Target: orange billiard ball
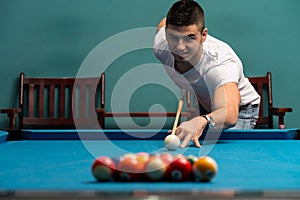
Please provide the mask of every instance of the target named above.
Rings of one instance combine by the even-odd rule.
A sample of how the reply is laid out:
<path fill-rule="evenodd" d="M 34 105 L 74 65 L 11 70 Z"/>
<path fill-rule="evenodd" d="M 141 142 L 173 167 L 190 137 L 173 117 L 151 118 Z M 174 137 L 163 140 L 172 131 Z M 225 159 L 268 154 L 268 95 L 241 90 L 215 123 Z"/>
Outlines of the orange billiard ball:
<path fill-rule="evenodd" d="M 165 162 L 167 163 L 165 164 L 169 164 L 173 162 L 174 160 L 174 155 L 170 153 L 166 152 L 161 154 L 160 153 L 160 158 Z"/>
<path fill-rule="evenodd" d="M 207 182 L 211 181 L 214 178 L 218 171 L 218 166 L 215 160 L 212 158 L 208 156 L 201 156 L 193 165 L 193 171 L 195 178 L 196 181 Z"/>
<path fill-rule="evenodd" d="M 149 160 L 150 156 L 148 153 L 144 152 L 140 152 L 136 154 L 136 158 L 138 162 L 145 163 Z"/>
<path fill-rule="evenodd" d="M 112 180 L 113 177 L 116 170 L 116 166 L 114 162 L 111 158 L 104 156 L 100 156 L 94 160 L 92 167 L 92 173 L 94 177 L 95 177 L 97 181 L 108 181 Z"/>
<path fill-rule="evenodd" d="M 128 159 L 126 158 L 136 159 L 137 157 L 137 155 L 133 153 L 128 153 L 126 154 L 125 154 L 120 158 L 125 159 L 125 158 Z"/>
<path fill-rule="evenodd" d="M 146 175 L 145 166 L 149 159 L 150 159 L 150 155 L 148 153 L 144 152 L 140 152 L 136 154 L 136 159 L 138 163 L 139 167 L 138 166 L 139 170 L 138 168 L 140 174 L 139 177 L 139 179 L 144 179 Z"/>
<path fill-rule="evenodd" d="M 140 162 L 135 158 L 131 157 L 123 157 L 119 162 L 117 166 L 118 174 L 118 178 L 122 181 L 134 181 L 138 180 L 144 168 L 144 164 Z"/>

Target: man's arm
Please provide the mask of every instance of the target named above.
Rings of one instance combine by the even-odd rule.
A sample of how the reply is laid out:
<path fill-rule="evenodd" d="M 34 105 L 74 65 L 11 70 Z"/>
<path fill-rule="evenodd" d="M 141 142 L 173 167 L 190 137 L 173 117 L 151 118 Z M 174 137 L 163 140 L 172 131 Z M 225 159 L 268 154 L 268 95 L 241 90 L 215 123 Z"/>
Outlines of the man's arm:
<path fill-rule="evenodd" d="M 166 24 L 166 18 L 163 18 L 158 25 L 157 28 L 156 32 L 158 32 L 160 29 L 161 28 L 165 26 Z"/>
<path fill-rule="evenodd" d="M 239 112 L 240 98 L 240 94 L 236 83 L 231 82 L 223 85 L 216 89 L 214 93 L 213 102 L 213 111 L 207 115 L 212 117 L 216 123 L 215 128 L 218 129 L 228 128 L 233 126 L 237 123 Z M 178 137 L 183 140 L 181 147 L 185 147 L 191 140 L 194 142 L 197 147 L 200 147 L 199 139 L 203 132 L 207 124 L 207 120 L 201 116 L 199 116 L 194 118 L 189 121 L 184 122 L 177 128 L 176 133 L 178 133 Z"/>
<path fill-rule="evenodd" d="M 215 128 L 220 129 L 225 128 L 229 128 L 233 126 L 237 123 L 239 112 L 240 98 L 240 94 L 237 83 L 232 82 L 228 83 L 227 83 L 220 87 L 215 90 L 213 100 L 213 112 L 208 115 L 210 116 L 215 120 L 216 124 Z"/>

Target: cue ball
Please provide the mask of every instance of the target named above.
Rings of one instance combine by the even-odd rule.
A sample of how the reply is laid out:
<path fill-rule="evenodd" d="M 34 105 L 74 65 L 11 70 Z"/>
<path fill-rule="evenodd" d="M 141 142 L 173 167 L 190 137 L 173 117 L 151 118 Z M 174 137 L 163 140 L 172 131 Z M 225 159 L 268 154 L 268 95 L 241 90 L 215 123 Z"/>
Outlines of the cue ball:
<path fill-rule="evenodd" d="M 109 181 L 112 179 L 115 172 L 116 167 L 114 161 L 110 158 L 105 156 L 101 156 L 101 157 L 96 158 L 92 166 L 92 172 L 93 176 L 98 180 L 96 181 Z"/>
<path fill-rule="evenodd" d="M 196 181 L 207 182 L 214 178 L 218 170 L 218 167 L 216 161 L 212 158 L 208 156 L 201 156 L 193 165 L 193 171 Z"/>
<path fill-rule="evenodd" d="M 178 138 L 179 137 L 173 134 L 172 134 L 170 135 L 169 135 L 165 138 L 164 143 L 166 148 L 171 151 L 175 150 L 179 147 L 180 143 L 180 139 Z"/>

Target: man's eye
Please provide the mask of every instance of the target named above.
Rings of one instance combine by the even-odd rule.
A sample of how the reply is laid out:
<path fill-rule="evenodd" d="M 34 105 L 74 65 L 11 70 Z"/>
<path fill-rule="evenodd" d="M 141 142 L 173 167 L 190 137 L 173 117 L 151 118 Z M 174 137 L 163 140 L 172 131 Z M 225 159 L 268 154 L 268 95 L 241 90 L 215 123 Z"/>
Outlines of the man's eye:
<path fill-rule="evenodd" d="M 192 36 L 186 36 L 188 37 L 184 37 L 184 41 L 187 42 L 192 42 L 196 39 Z"/>
<path fill-rule="evenodd" d="M 171 35 L 170 35 L 167 37 L 171 40 L 176 41 L 178 40 L 178 37 Z"/>

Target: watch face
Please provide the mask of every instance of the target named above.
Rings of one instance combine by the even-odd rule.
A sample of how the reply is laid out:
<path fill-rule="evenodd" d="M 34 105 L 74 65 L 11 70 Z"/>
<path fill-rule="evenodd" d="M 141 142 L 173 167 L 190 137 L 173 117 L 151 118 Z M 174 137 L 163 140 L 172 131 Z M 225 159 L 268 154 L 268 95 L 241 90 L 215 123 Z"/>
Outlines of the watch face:
<path fill-rule="evenodd" d="M 215 122 L 213 118 L 208 116 L 208 120 L 209 126 L 210 128 L 214 128 L 215 124 Z"/>
<path fill-rule="evenodd" d="M 211 118 L 211 119 L 213 126 L 215 126 L 215 122 L 213 118 Z"/>

